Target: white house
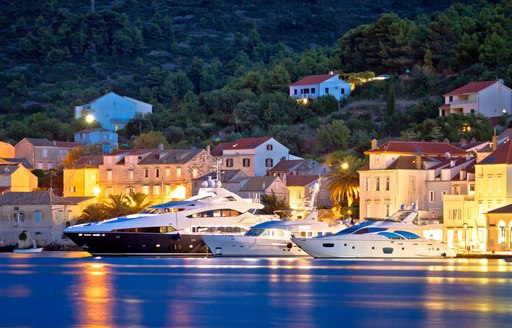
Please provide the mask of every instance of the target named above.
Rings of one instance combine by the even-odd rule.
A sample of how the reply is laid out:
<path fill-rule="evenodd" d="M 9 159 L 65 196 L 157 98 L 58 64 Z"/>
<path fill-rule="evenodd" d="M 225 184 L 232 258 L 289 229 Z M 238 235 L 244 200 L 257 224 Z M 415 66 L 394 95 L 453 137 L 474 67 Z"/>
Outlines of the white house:
<path fill-rule="evenodd" d="M 512 114 L 512 90 L 503 84 L 503 80 L 495 81 L 471 82 L 444 95 L 444 104 L 439 107 L 439 116 L 444 116 L 456 113 L 463 114 L 475 114 L 479 113 L 487 117 L 498 117 L 504 114 L 508 115 Z"/>
<path fill-rule="evenodd" d="M 347 82 L 340 80 L 339 75 L 331 72 L 329 74 L 308 76 L 290 85 L 290 97 L 301 99 L 311 99 L 327 95 L 333 95 L 338 101 L 349 95 L 351 90 L 351 85 Z"/>
<path fill-rule="evenodd" d="M 289 149 L 271 137 L 263 137 L 259 138 L 242 138 L 235 142 L 218 144 L 211 152 L 213 156 L 219 157 L 222 161 L 222 168 L 229 170 L 241 170 L 249 176 L 265 176 L 269 170 L 275 166 L 281 159 L 301 159 L 298 157 L 294 156 L 289 153 Z"/>
<path fill-rule="evenodd" d="M 102 127 L 111 131 L 116 131 L 123 128 L 127 124 L 129 120 L 134 118 L 138 114 L 144 115 L 152 112 L 152 105 L 131 98 L 118 95 L 113 92 L 111 92 L 99 98 L 98 98 L 87 104 L 75 107 L 75 118 L 77 119 L 88 114 L 92 114 L 95 120 L 100 123 Z"/>

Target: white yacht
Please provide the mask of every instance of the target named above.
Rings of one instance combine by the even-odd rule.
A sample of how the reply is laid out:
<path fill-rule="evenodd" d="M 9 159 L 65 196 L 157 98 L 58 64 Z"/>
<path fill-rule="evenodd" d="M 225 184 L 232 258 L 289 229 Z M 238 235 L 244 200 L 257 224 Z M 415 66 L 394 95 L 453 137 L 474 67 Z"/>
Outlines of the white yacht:
<path fill-rule="evenodd" d="M 437 240 L 420 237 L 423 231 L 431 229 L 430 225 L 416 225 L 418 212 L 413 208 L 409 210 L 402 209 L 383 221 L 366 221 L 343 230 L 334 235 L 309 239 L 297 237 L 291 239 L 295 244 L 310 255 L 316 258 L 430 258 L 453 257 L 457 254 L 446 244 Z"/>
<path fill-rule="evenodd" d="M 319 190 L 320 185 L 316 182 L 312 184 L 312 194 L 309 206 L 301 210 L 297 211 L 293 215 L 282 220 L 274 220 L 261 223 L 252 227 L 246 234 L 241 236 L 229 235 L 203 235 L 202 238 L 212 252 L 214 256 L 277 257 L 282 256 L 286 257 L 297 256 L 310 256 L 290 241 L 294 237 L 308 238 L 331 235 L 347 227 L 338 221 L 329 223 L 319 220 L 318 215 L 318 211 L 313 205 Z"/>
<path fill-rule="evenodd" d="M 256 224 L 275 218 L 275 216 L 254 214 L 257 209 L 264 208 L 261 203 L 244 199 L 233 193 L 220 187 L 220 181 L 209 180 L 206 187 L 200 189 L 198 195 L 182 201 L 175 201 L 153 206 L 137 214 L 125 216 L 103 221 L 75 225 L 65 229 L 64 233 L 80 247 L 84 250 L 94 255 L 151 255 L 155 256 L 164 255 L 192 255 L 203 256 L 211 254 L 201 238 L 201 234 L 243 234 Z"/>

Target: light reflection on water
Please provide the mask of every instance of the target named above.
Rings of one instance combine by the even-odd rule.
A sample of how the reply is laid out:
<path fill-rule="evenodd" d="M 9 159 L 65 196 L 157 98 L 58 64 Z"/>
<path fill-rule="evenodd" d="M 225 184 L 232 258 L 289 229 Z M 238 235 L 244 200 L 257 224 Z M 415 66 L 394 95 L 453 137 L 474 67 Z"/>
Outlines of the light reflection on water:
<path fill-rule="evenodd" d="M 512 265 L 502 260 L 471 260 L 467 259 L 427 260 L 317 260 L 305 258 L 292 259 L 196 258 L 92 258 L 85 253 L 73 252 L 69 253 L 49 252 L 38 255 L 0 254 L 0 261 L 0 326 L 39 326 L 43 319 L 55 326 L 96 327 L 128 326 L 137 327 L 147 326 L 170 327 L 255 326 L 308 327 L 341 325 L 348 326 L 446 326 L 456 324 L 471 327 L 491 327 L 507 326 L 512 318 Z"/>

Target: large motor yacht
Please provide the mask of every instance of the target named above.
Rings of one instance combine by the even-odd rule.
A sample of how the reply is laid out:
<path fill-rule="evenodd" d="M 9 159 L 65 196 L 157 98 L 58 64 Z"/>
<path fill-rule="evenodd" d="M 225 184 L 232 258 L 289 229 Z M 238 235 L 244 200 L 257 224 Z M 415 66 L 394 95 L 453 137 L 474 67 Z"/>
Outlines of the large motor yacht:
<path fill-rule="evenodd" d="M 231 235 L 205 235 L 201 237 L 211 250 L 214 256 L 274 257 L 310 256 L 290 241 L 294 237 L 308 238 L 331 235 L 347 227 L 338 221 L 330 222 L 324 221 L 320 221 L 318 215 L 318 210 L 313 206 L 320 187 L 316 181 L 312 185 L 312 194 L 309 206 L 297 211 L 292 211 L 292 216 L 286 216 L 281 220 L 274 220 L 261 223 L 252 227 L 246 234 L 241 236 Z"/>
<path fill-rule="evenodd" d="M 418 213 L 414 207 L 410 209 L 402 209 L 383 221 L 369 220 L 355 225 L 341 231 L 334 235 L 309 239 L 297 237 L 291 239 L 295 244 L 310 255 L 316 258 L 430 258 L 453 257 L 457 254 L 446 244 L 440 241 L 432 239 L 427 239 L 421 236 L 423 232 L 432 228 L 428 225 L 416 225 Z"/>
<path fill-rule="evenodd" d="M 190 255 L 203 256 L 211 254 L 201 238 L 201 234 L 243 234 L 256 224 L 275 218 L 275 216 L 256 215 L 255 211 L 264 207 L 261 203 L 245 199 L 221 187 L 218 181 L 211 180 L 199 190 L 198 195 L 182 201 L 173 201 L 158 205 L 152 206 L 140 213 L 97 222 L 74 225 L 65 229 L 64 233 L 81 248 L 95 256 L 114 255 L 150 255 L 155 256 Z"/>

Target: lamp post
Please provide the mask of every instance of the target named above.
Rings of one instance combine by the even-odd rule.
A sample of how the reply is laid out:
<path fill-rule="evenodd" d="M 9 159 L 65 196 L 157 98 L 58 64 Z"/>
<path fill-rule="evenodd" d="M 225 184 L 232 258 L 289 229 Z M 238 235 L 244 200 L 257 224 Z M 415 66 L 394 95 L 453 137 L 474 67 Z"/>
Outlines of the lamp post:
<path fill-rule="evenodd" d="M 467 223 L 463 223 L 464 229 L 464 251 L 467 252 L 467 229 L 468 225 Z"/>

